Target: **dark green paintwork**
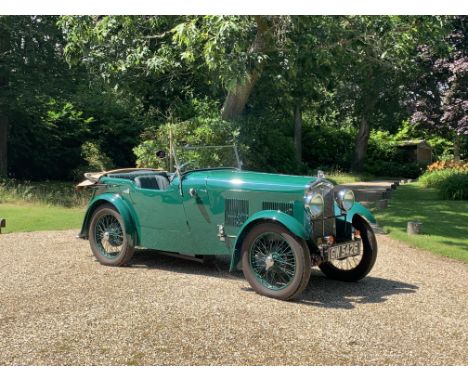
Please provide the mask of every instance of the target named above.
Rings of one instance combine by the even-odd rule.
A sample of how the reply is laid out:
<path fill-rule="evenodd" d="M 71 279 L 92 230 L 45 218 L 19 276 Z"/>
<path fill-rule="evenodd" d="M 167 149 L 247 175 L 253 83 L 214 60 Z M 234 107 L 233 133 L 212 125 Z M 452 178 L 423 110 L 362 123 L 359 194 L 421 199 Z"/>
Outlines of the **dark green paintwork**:
<path fill-rule="evenodd" d="M 103 203 L 113 204 L 123 218 L 127 235 L 138 246 L 166 251 L 192 255 L 231 255 L 231 269 L 235 268 L 239 260 L 239 248 L 243 235 L 252 225 L 261 221 L 276 221 L 283 225 L 295 235 L 307 241 L 310 237 L 310 223 L 303 202 L 305 187 L 317 179 L 313 177 L 296 176 L 245 171 L 234 169 L 214 169 L 189 172 L 182 176 L 182 195 L 180 195 L 178 176 L 174 179 L 166 190 L 154 190 L 138 188 L 132 180 L 103 177 L 100 182 L 108 186 L 98 188 L 89 204 L 80 236 L 87 237 L 90 218 L 95 208 Z M 222 242 L 218 236 L 218 225 L 225 224 L 225 199 L 237 199 L 248 200 L 249 204 L 248 219 L 239 226 L 224 226 L 226 237 Z M 370 212 L 357 202 L 350 212 L 341 218 L 351 223 L 354 214 L 359 214 L 374 224 L 375 220 Z M 263 210 L 263 202 L 277 202 L 290 203 L 293 207 L 291 215 L 283 212 L 272 210 Z M 195 189 L 196 197 L 190 195 L 189 189 Z M 336 216 L 341 213 L 335 202 Z"/>
<path fill-rule="evenodd" d="M 124 221 L 127 238 L 129 242 L 137 244 L 139 241 L 139 233 L 137 229 L 138 223 L 137 216 L 132 206 L 118 193 L 120 192 L 117 187 L 112 189 L 113 192 L 107 192 L 93 196 L 93 197 L 88 205 L 81 231 L 79 236 L 83 237 L 88 235 L 89 224 L 93 213 L 96 208 L 105 203 L 113 205 L 119 213 Z"/>
<path fill-rule="evenodd" d="M 376 222 L 375 218 L 371 212 L 361 204 L 357 202 L 355 202 L 353 206 L 348 212 L 345 217 L 347 222 L 351 223 L 355 214 L 365 218 L 368 222 L 372 224 L 376 224 Z M 339 207 L 335 204 L 335 212 L 339 214 L 340 210 Z"/>
<path fill-rule="evenodd" d="M 310 224 L 307 218 L 302 225 L 295 217 L 293 217 L 280 211 L 266 210 L 259 211 L 251 216 L 241 227 L 235 242 L 234 248 L 236 248 L 231 258 L 230 271 L 235 270 L 240 260 L 240 249 L 242 237 L 242 233 L 246 232 L 255 224 L 261 221 L 274 221 L 281 224 L 295 235 L 305 240 L 309 239 Z"/>

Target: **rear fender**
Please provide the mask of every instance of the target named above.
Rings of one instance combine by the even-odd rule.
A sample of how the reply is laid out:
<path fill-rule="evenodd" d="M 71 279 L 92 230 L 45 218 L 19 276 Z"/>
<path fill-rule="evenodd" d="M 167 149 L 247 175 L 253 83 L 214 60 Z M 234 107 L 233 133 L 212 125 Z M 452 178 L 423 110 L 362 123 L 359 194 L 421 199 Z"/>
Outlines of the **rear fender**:
<path fill-rule="evenodd" d="M 104 193 L 95 198 L 88 207 L 85 216 L 79 236 L 81 238 L 88 238 L 90 221 L 95 210 L 100 206 L 104 204 L 110 204 L 118 211 L 122 218 L 124 223 L 127 238 L 132 245 L 139 245 L 139 234 L 137 230 L 135 215 L 133 209 L 126 200 L 124 200 L 119 194 Z"/>
<path fill-rule="evenodd" d="M 309 238 L 308 232 L 302 223 L 293 217 L 280 211 L 266 210 L 257 212 L 253 215 L 240 227 L 231 258 L 230 267 L 230 271 L 235 270 L 241 258 L 240 248 L 245 237 L 252 227 L 258 224 L 266 222 L 274 222 L 282 225 L 296 236 L 306 240 Z"/>

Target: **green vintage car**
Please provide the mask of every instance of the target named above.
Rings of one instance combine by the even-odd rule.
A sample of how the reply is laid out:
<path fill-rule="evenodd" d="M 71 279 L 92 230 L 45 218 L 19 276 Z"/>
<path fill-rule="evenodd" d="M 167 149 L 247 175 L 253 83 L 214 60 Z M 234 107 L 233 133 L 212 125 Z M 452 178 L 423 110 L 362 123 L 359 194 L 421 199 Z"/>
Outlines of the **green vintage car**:
<path fill-rule="evenodd" d="M 94 186 L 94 193 L 89 203 L 79 237 L 89 239 L 91 249 L 98 261 L 105 265 L 122 266 L 128 263 L 137 248 L 147 248 L 203 260 L 215 255 L 229 256 L 231 271 L 241 268 L 252 288 L 262 295 L 285 300 L 297 298 L 308 284 L 312 266 L 317 266 L 330 278 L 346 281 L 356 281 L 367 275 L 374 265 L 377 254 L 377 243 L 371 224 L 376 222 L 371 213 L 355 200 L 353 192 L 348 189 L 337 189 L 320 174 L 316 177 L 283 175 L 242 170 L 235 146 L 206 146 L 202 148 L 186 147 L 182 149 L 172 149 L 168 157 L 163 150 L 157 154 L 161 161 L 175 168 L 174 172 L 154 169 L 127 169 L 98 174 L 88 174 L 84 185 Z M 232 155 L 220 154 L 227 150 L 232 151 Z"/>

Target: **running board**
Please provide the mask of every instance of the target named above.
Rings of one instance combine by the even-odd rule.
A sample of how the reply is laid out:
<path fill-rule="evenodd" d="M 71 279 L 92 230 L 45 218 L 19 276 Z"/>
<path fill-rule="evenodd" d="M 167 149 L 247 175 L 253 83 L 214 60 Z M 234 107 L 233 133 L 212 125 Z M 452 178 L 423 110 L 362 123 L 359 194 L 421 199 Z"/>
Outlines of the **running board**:
<path fill-rule="evenodd" d="M 209 260 L 205 259 L 208 257 L 213 257 L 214 259 L 214 256 L 194 255 L 190 255 L 161 251 L 156 251 L 162 254 L 170 256 L 176 258 L 193 261 L 203 264 L 206 264 Z"/>

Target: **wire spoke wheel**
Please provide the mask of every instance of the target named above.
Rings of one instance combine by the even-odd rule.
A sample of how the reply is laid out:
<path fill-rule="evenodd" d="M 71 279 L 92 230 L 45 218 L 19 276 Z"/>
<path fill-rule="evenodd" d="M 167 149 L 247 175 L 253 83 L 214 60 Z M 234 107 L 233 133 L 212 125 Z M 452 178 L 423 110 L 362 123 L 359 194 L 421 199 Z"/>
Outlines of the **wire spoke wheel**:
<path fill-rule="evenodd" d="M 360 244 L 360 252 L 358 255 L 344 258 L 345 259 L 341 259 L 331 260 L 330 262 L 334 267 L 340 270 L 347 271 L 353 270 L 354 269 L 358 267 L 361 262 L 363 258 L 364 252 L 364 246 L 362 242 L 362 238 L 360 238 L 361 243 Z"/>
<path fill-rule="evenodd" d="M 114 215 L 105 215 L 100 217 L 96 224 L 95 239 L 98 249 L 102 255 L 108 258 L 114 258 L 119 255 L 123 247 L 123 242 L 124 237 L 122 228 L 119 222 Z"/>
<path fill-rule="evenodd" d="M 361 241 L 360 255 L 345 258 L 340 260 L 332 260 L 328 262 L 321 263 L 319 266 L 322 271 L 327 277 L 338 280 L 347 281 L 358 281 L 364 277 L 370 272 L 374 265 L 376 260 L 378 251 L 376 237 L 370 225 L 361 218 L 358 217 L 353 220 L 353 225 L 354 231 L 353 238 L 356 239 L 359 237 Z"/>
<path fill-rule="evenodd" d="M 266 222 L 253 226 L 245 237 L 240 248 L 242 256 L 242 269 L 247 280 L 255 291 L 259 294 L 278 299 L 285 300 L 293 299 L 299 296 L 308 284 L 311 269 L 310 254 L 306 242 L 293 234 L 284 226 L 271 222 Z"/>
<path fill-rule="evenodd" d="M 92 251 L 99 262 L 105 265 L 121 266 L 126 264 L 132 258 L 134 251 L 133 239 L 126 234 L 124 223 L 120 215 L 116 209 L 106 204 L 97 208 L 92 217 L 89 230 L 89 238 Z"/>
<path fill-rule="evenodd" d="M 292 248 L 284 238 L 276 233 L 268 232 L 259 236 L 252 244 L 249 253 L 249 258 L 250 264 L 255 275 L 264 286 L 273 290 L 280 290 L 288 286 L 293 279 L 296 273 L 296 260 Z"/>

